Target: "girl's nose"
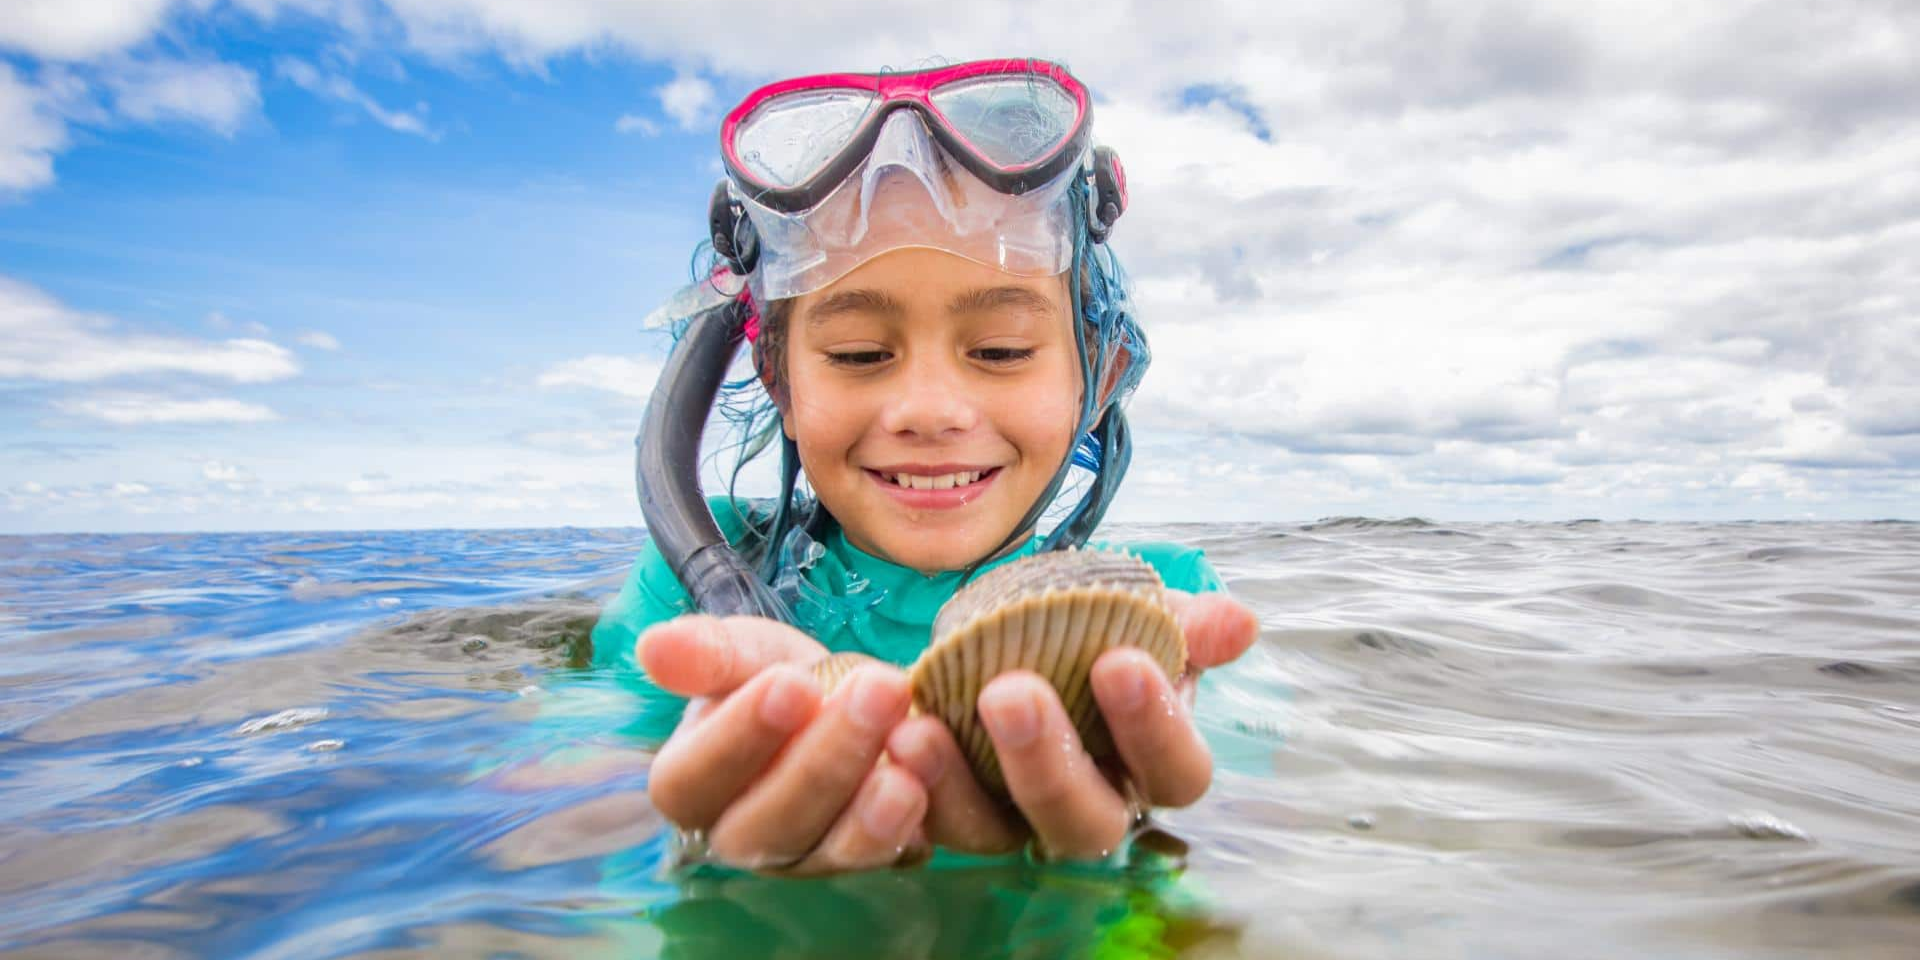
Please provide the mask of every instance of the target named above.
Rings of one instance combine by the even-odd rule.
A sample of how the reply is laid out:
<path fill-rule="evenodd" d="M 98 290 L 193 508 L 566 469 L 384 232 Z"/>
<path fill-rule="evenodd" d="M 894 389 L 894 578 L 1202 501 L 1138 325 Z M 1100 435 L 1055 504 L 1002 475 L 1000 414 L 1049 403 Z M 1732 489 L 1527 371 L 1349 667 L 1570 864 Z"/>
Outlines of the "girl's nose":
<path fill-rule="evenodd" d="M 883 408 L 880 426 L 889 433 L 932 439 L 952 433 L 963 433 L 976 427 L 981 417 L 978 406 L 961 372 L 944 363 L 926 362 L 907 365 L 898 381 L 898 389 Z"/>

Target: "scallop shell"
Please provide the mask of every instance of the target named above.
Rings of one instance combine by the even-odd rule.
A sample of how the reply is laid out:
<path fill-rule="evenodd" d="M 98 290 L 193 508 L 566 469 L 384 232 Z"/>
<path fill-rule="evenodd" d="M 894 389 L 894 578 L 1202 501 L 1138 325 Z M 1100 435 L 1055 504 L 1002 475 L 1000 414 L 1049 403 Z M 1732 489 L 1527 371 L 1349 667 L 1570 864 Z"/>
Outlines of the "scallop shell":
<path fill-rule="evenodd" d="M 870 663 L 883 663 L 876 658 L 856 652 L 842 652 L 832 654 L 813 663 L 810 669 L 812 677 L 817 681 L 824 692 L 829 694 L 859 666 Z"/>
<path fill-rule="evenodd" d="M 1034 555 L 992 570 L 957 592 L 938 612 L 931 632 L 935 639 L 910 670 L 915 711 L 935 716 L 949 727 L 983 787 L 1000 796 L 1007 792 L 992 743 L 974 708 L 981 689 L 999 673 L 1017 669 L 1032 670 L 1054 686 L 1087 751 L 1097 757 L 1113 753 L 1113 743 L 1089 686 L 1090 667 L 1102 653 L 1119 646 L 1142 647 L 1170 678 L 1180 675 L 1188 653 L 1156 570 L 1128 554 L 1079 549 Z M 829 694 L 860 665 L 882 662 L 862 653 L 840 652 L 812 663 L 811 674 Z"/>
<path fill-rule="evenodd" d="M 981 784 L 993 793 L 1005 795 L 1005 784 L 993 746 L 974 708 L 981 690 L 994 677 L 1007 670 L 1026 669 L 1041 675 L 1055 688 L 1087 751 L 1096 757 L 1114 752 L 1111 738 L 1087 681 L 1093 662 L 1114 647 L 1133 646 L 1145 650 L 1169 677 L 1177 677 L 1187 663 L 1185 644 L 1156 571 L 1148 564 L 1128 554 L 1077 549 L 1039 554 L 991 570 L 950 598 L 937 615 L 932 632 L 934 640 L 910 671 L 916 709 L 941 719 L 953 732 Z"/>

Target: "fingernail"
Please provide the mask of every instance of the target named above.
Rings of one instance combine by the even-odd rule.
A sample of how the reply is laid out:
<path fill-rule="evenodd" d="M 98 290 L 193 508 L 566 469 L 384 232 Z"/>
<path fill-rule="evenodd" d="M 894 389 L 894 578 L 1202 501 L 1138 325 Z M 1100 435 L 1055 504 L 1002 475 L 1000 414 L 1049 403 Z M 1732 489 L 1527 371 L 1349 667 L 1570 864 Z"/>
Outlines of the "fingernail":
<path fill-rule="evenodd" d="M 892 677 L 878 670 L 865 670 L 857 677 L 848 705 L 850 715 L 857 724 L 869 730 L 881 729 L 891 725 L 904 711 L 905 688 Z"/>
<path fill-rule="evenodd" d="M 1012 748 L 1024 747 L 1038 735 L 1040 722 L 1037 706 L 1030 691 L 1002 686 L 983 692 L 979 712 L 994 738 L 1002 746 Z"/>
<path fill-rule="evenodd" d="M 789 730 L 797 728 L 806 718 L 807 697 L 801 678 L 782 670 L 776 672 L 763 696 L 758 712 L 763 722 L 776 729 Z"/>
<path fill-rule="evenodd" d="M 872 836 L 883 841 L 890 841 L 900 836 L 916 813 L 919 802 L 915 792 L 904 788 L 893 780 L 882 781 L 873 801 L 867 805 L 862 817 L 863 825 Z"/>

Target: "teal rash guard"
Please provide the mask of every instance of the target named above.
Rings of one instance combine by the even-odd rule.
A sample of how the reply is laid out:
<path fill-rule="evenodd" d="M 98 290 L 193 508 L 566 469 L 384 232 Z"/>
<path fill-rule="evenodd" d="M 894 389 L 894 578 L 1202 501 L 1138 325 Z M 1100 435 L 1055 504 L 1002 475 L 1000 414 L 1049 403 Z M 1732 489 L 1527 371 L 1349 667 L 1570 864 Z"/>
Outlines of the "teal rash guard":
<path fill-rule="evenodd" d="M 849 543 L 841 529 L 834 523 L 814 560 L 799 574 L 806 584 L 796 614 L 801 627 L 832 652 L 860 652 L 903 667 L 912 663 L 930 642 L 931 626 L 940 607 L 961 585 L 962 571 L 948 571 L 929 576 L 868 554 Z M 653 686 L 635 664 L 635 638 L 649 626 L 692 611 L 691 601 L 663 556 L 650 542 L 643 550 L 618 594 L 603 610 L 591 634 L 594 666 L 643 698 L 643 709 L 637 723 L 622 732 L 648 739 L 663 739 L 677 721 L 685 701 Z M 1154 567 L 1167 587 L 1194 593 L 1224 590 L 1224 584 L 1200 550 L 1170 542 L 1091 545 L 1132 553 Z M 737 544 L 746 532 L 745 502 L 714 497 L 708 504 L 728 542 Z M 1039 541 L 1034 538 L 1010 554 L 983 566 L 984 571 L 1033 553 Z"/>

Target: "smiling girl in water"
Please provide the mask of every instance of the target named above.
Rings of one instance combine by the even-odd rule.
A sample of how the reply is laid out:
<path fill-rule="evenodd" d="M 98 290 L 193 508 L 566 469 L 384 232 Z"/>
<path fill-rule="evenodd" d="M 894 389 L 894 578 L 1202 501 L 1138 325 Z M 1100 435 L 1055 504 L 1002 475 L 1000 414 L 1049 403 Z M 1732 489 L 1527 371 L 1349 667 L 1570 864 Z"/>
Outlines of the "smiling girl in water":
<path fill-rule="evenodd" d="M 748 454 L 778 444 L 784 492 L 769 505 L 722 498 L 690 509 L 642 459 L 642 493 L 654 539 L 593 631 L 597 664 L 644 673 L 683 715 L 652 763 L 648 791 L 656 807 L 724 864 L 813 874 L 894 865 L 936 846 L 980 854 L 1013 850 L 1031 840 L 1053 858 L 1102 857 L 1121 845 L 1143 805 L 1186 805 L 1207 790 L 1213 762 L 1187 708 L 1198 672 L 1239 657 L 1257 632 L 1253 614 L 1230 598 L 1199 551 L 1170 544 L 1127 544 L 1163 577 L 1191 654 L 1185 675 L 1170 679 L 1140 650 L 1113 649 L 1095 663 L 1090 683 L 1118 747 L 1118 764 L 1103 768 L 1086 755 L 1053 688 L 1029 671 L 1004 673 L 982 691 L 976 706 L 995 744 L 1015 811 L 989 798 L 941 722 L 909 713 L 908 665 L 927 644 L 935 612 L 969 577 L 1027 554 L 1085 543 L 1125 473 L 1129 451 L 1123 404 L 1149 362 L 1117 264 L 1103 242 L 1125 205 L 1124 179 L 1111 151 L 1090 148 L 1091 101 L 1084 86 L 1056 64 L 1012 59 L 900 74 L 841 74 L 782 81 L 754 92 L 725 118 L 721 136 L 728 177 L 714 197 L 715 302 L 696 323 L 723 324 L 725 355 L 740 336 L 750 342 L 757 377 L 731 387 Z M 675 380 L 699 375 L 680 355 L 654 397 L 645 439 L 658 446 L 691 421 L 694 450 L 706 409 L 675 409 Z M 836 651 L 861 651 L 895 666 L 863 666 L 826 697 L 806 667 Z M 685 445 L 668 469 L 690 478 L 695 467 Z M 684 545 L 678 532 L 706 529 L 712 543 Z M 688 323 L 677 352 L 701 335 Z"/>

